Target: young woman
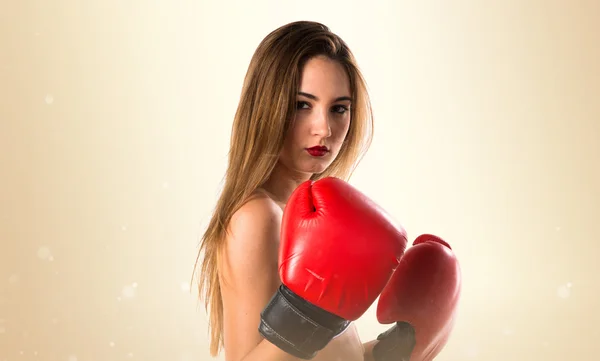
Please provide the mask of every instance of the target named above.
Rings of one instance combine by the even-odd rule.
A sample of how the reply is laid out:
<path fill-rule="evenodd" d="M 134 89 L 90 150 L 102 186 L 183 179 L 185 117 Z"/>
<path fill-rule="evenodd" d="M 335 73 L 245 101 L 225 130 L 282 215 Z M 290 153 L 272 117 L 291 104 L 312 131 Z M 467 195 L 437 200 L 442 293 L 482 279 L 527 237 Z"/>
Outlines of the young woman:
<path fill-rule="evenodd" d="M 365 82 L 353 55 L 344 41 L 321 23 L 300 21 L 282 26 L 271 33 L 260 43 L 249 65 L 232 130 L 229 158 L 224 187 L 207 230 L 202 239 L 200 253 L 204 252 L 200 273 L 199 291 L 210 311 L 210 352 L 214 357 L 223 349 L 227 361 L 264 360 L 298 360 L 263 339 L 258 330 L 261 312 L 281 283 L 278 271 L 279 232 L 283 210 L 291 193 L 303 181 L 331 176 L 347 179 L 370 144 L 372 131 L 372 116 Z M 353 324 L 334 339 L 313 359 L 318 361 L 331 360 L 360 361 L 371 359 L 372 342 L 363 345 Z"/>

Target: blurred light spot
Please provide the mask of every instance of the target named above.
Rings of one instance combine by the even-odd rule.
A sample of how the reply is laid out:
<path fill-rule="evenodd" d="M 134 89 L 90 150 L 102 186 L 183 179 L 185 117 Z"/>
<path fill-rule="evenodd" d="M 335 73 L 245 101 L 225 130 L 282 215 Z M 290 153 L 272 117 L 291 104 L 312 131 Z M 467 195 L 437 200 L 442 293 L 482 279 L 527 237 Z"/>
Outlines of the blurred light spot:
<path fill-rule="evenodd" d="M 51 253 L 48 247 L 40 247 L 37 252 L 37 255 L 39 259 L 44 260 L 49 258 L 50 256 L 51 258 Z"/>
<path fill-rule="evenodd" d="M 72 356 L 69 356 L 67 360 L 70 361 L 77 361 L 77 357 L 74 355 L 70 355 Z"/>
<path fill-rule="evenodd" d="M 19 276 L 15 274 L 14 274 L 10 276 L 8 280 L 10 284 L 14 284 L 18 282 L 19 280 Z"/>
<path fill-rule="evenodd" d="M 189 283 L 185 282 L 181 282 L 181 290 L 184 292 L 188 292 L 190 291 L 190 287 Z"/>
<path fill-rule="evenodd" d="M 6 329 L 2 326 L 0 326 L 0 334 L 2 334 L 6 333 Z"/>
<path fill-rule="evenodd" d="M 554 229 L 558 232 L 561 231 L 561 227 L 559 226 L 558 226 Z"/>
<path fill-rule="evenodd" d="M 52 318 L 51 323 L 53 324 L 57 324 L 59 322 L 58 318 L 54 317 L 56 318 Z"/>
<path fill-rule="evenodd" d="M 131 352 L 129 352 L 127 356 L 130 358 L 134 357 L 133 356 L 133 353 Z"/>
<path fill-rule="evenodd" d="M 109 344 L 110 347 L 114 347 L 115 346 L 115 342 L 112 342 L 112 340 Z"/>
<path fill-rule="evenodd" d="M 133 298 L 135 295 L 135 287 L 131 285 L 129 285 L 124 287 L 123 286 L 122 295 L 120 295 L 124 298 Z"/>
<path fill-rule="evenodd" d="M 54 98 L 51 94 L 47 94 L 45 98 L 46 105 L 47 104 L 49 105 L 53 104 L 54 100 Z"/>
<path fill-rule="evenodd" d="M 36 352 L 35 350 L 33 353 L 34 356 L 37 356 L 38 354 L 37 350 Z"/>
<path fill-rule="evenodd" d="M 163 182 L 162 187 L 165 189 L 169 188 L 169 183 L 167 182 Z"/>
<path fill-rule="evenodd" d="M 137 282 L 133 282 L 131 286 L 134 288 L 137 288 L 138 285 Z"/>
<path fill-rule="evenodd" d="M 509 336 L 513 334 L 514 332 L 511 328 L 507 327 L 506 326 L 503 330 L 503 334 L 507 336 Z"/>
<path fill-rule="evenodd" d="M 127 231 L 127 226 L 126 225 L 122 225 L 121 228 L 122 231 Z"/>
<path fill-rule="evenodd" d="M 557 290 L 557 294 L 559 298 L 565 299 L 569 297 L 570 297 L 571 293 L 572 284 L 573 283 L 569 282 L 564 285 L 559 286 Z"/>

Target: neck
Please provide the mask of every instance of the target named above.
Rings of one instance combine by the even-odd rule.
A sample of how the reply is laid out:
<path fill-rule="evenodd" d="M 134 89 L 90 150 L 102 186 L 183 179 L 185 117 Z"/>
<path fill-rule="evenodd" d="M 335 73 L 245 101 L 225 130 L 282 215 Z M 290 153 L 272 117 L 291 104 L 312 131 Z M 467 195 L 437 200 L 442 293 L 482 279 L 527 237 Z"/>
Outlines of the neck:
<path fill-rule="evenodd" d="M 275 167 L 271 175 L 263 185 L 262 188 L 273 195 L 280 203 L 286 204 L 293 191 L 302 183 L 310 179 L 312 175 L 311 173 L 306 173 L 296 172 L 289 169 L 279 162 Z"/>

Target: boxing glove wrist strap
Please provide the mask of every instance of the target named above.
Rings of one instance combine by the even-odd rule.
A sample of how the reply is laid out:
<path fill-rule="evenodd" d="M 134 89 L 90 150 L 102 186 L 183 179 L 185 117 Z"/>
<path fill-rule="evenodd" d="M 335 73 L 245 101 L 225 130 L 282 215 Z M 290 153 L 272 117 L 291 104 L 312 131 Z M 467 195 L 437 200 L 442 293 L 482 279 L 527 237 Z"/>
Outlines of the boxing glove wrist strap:
<path fill-rule="evenodd" d="M 314 358 L 318 352 L 322 349 L 336 336 L 347 328 L 350 322 L 326 311 L 308 302 L 297 295 L 282 284 L 262 312 L 260 321 L 259 330 L 263 337 L 284 351 L 296 357 L 308 360 Z"/>
<path fill-rule="evenodd" d="M 409 324 L 405 322 L 397 322 L 395 325 L 377 337 L 378 341 L 373 348 L 373 357 L 375 361 L 408 361 L 416 344 L 414 328 Z"/>

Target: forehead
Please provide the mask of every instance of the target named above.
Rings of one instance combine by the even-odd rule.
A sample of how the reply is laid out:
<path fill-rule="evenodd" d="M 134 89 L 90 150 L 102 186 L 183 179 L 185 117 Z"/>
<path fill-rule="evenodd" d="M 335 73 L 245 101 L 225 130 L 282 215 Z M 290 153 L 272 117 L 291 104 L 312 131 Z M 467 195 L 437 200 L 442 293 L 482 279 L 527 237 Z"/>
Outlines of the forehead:
<path fill-rule="evenodd" d="M 325 98 L 347 96 L 351 95 L 350 83 L 348 75 L 344 66 L 338 62 L 322 56 L 310 59 L 306 62 L 301 74 L 300 85 L 300 91 L 310 93 L 320 98 Z"/>

